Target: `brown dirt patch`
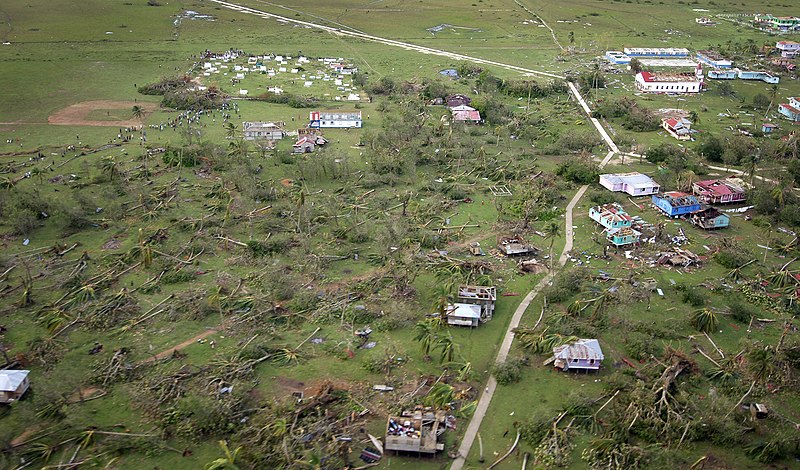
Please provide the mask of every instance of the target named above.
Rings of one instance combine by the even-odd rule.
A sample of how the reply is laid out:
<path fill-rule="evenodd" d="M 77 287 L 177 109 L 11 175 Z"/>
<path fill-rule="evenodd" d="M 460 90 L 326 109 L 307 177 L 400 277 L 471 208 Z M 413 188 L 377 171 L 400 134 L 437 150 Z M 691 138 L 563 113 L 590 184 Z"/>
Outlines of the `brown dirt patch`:
<path fill-rule="evenodd" d="M 98 398 L 106 394 L 107 392 L 101 388 L 95 387 L 88 387 L 75 392 L 69 399 L 69 403 L 78 403 L 82 401 Z"/>
<path fill-rule="evenodd" d="M 129 127 L 141 125 L 143 120 L 159 106 L 153 103 L 122 101 L 96 100 L 94 101 L 87 101 L 74 104 L 55 112 L 48 117 L 48 123 L 55 125 L 73 125 L 106 127 Z M 133 119 L 113 121 L 101 121 L 88 119 L 89 114 L 93 111 L 102 110 L 132 109 L 135 106 L 140 106 L 144 113 L 143 119 Z"/>
<path fill-rule="evenodd" d="M 11 447 L 17 447 L 23 444 L 31 437 L 41 430 L 41 425 L 35 425 L 28 428 L 10 442 Z"/>
<path fill-rule="evenodd" d="M 144 364 L 171 356 L 176 351 L 178 351 L 196 342 L 220 331 L 219 328 L 214 328 L 205 331 L 175 346 L 161 352 L 140 362 Z"/>
<path fill-rule="evenodd" d="M 288 178 L 287 178 L 280 180 L 281 185 L 282 185 L 285 187 L 292 187 L 293 185 L 293 180 Z"/>

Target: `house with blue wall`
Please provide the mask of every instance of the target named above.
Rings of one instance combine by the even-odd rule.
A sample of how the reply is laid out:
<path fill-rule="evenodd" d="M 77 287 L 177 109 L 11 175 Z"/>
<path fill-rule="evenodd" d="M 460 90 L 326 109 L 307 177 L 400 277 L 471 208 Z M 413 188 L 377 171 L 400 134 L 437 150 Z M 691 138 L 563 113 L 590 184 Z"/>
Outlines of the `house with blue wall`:
<path fill-rule="evenodd" d="M 589 217 L 603 227 L 608 241 L 617 246 L 621 246 L 631 244 L 638 243 L 640 239 L 641 233 L 632 228 L 633 219 L 618 203 L 611 203 L 603 205 L 597 206 L 590 208 Z"/>
<path fill-rule="evenodd" d="M 707 75 L 709 79 L 724 80 L 733 80 L 737 78 L 737 70 L 731 70 L 713 69 L 708 71 Z"/>
<path fill-rule="evenodd" d="M 608 61 L 613 64 L 622 65 L 629 64 L 631 61 L 632 58 L 620 51 L 606 51 L 605 56 Z"/>
<path fill-rule="evenodd" d="M 716 209 L 709 206 L 690 214 L 689 221 L 696 226 L 708 230 L 728 227 L 730 223 L 730 217 L 726 214 L 720 212 Z"/>
<path fill-rule="evenodd" d="M 706 50 L 701 50 L 696 53 L 697 59 L 701 62 L 716 68 L 728 68 L 732 67 L 732 61 L 722 56 L 718 53 L 714 51 Z"/>
<path fill-rule="evenodd" d="M 686 193 L 673 191 L 652 196 L 652 201 L 655 206 L 666 215 L 673 218 L 683 216 L 701 210 L 701 204 L 698 199 L 694 196 Z"/>
<path fill-rule="evenodd" d="M 590 218 L 607 229 L 611 229 L 629 227 L 632 225 L 632 219 L 618 203 L 610 203 L 604 205 L 596 206 L 590 208 L 589 213 Z"/>
<path fill-rule="evenodd" d="M 629 227 L 623 227 L 625 228 L 613 229 L 606 229 L 607 240 L 617 247 L 627 245 L 638 243 L 640 240 L 641 232 Z"/>
<path fill-rule="evenodd" d="M 744 80 L 760 80 L 764 82 L 772 84 L 776 84 L 780 82 L 780 77 L 765 71 L 760 71 L 738 70 L 738 78 Z"/>

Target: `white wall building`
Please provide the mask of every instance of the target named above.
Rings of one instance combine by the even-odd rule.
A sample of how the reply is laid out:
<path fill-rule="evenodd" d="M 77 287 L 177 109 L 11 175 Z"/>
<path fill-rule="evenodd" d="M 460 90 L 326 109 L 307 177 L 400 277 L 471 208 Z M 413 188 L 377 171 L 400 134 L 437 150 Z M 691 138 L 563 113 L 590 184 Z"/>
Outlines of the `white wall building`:
<path fill-rule="evenodd" d="M 327 111 L 323 112 L 315 111 L 311 111 L 309 117 L 309 127 L 314 128 L 362 128 L 362 118 L 361 111 Z"/>
<path fill-rule="evenodd" d="M 648 176 L 637 172 L 629 172 L 631 173 L 613 174 L 601 174 L 599 178 L 599 183 L 608 190 L 616 192 L 624 192 L 632 196 L 637 196 L 657 194 L 660 190 L 660 186 Z"/>
<path fill-rule="evenodd" d="M 651 72 L 643 71 L 636 74 L 635 81 L 635 85 L 638 90 L 648 93 L 698 93 L 702 91 L 704 85 L 703 80 L 702 67 L 698 65 L 695 73 L 679 73 Z"/>

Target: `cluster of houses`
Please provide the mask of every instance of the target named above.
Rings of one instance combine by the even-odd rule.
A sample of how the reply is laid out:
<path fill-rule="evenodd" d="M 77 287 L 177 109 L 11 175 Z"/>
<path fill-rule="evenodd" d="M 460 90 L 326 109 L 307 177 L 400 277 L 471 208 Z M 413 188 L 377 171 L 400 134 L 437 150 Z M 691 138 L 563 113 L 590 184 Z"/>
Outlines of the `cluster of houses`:
<path fill-rule="evenodd" d="M 768 14 L 756 14 L 754 17 L 754 24 L 757 28 L 772 32 L 781 33 L 796 32 L 800 32 L 800 17 L 779 17 Z"/>
<path fill-rule="evenodd" d="M 733 177 L 695 182 L 692 187 L 692 194 L 675 191 L 660 193 L 660 186 L 648 176 L 635 172 L 619 174 L 600 174 L 600 184 L 610 191 L 623 192 L 632 196 L 650 196 L 653 206 L 669 218 L 684 218 L 697 227 L 708 230 L 729 227 L 730 217 L 716 209 L 710 204 L 742 203 L 746 198 L 746 184 L 739 178 Z M 638 218 L 629 216 L 619 204 L 613 203 L 589 208 L 589 217 L 603 227 L 608 241 L 617 247 L 640 242 L 641 231 L 636 230 Z"/>
<path fill-rule="evenodd" d="M 308 127 L 296 130 L 297 139 L 292 148 L 292 153 L 311 153 L 315 151 L 316 147 L 325 145 L 327 141 L 320 131 L 327 128 L 336 129 L 362 128 L 362 118 L 361 111 L 355 111 L 332 111 L 328 112 L 314 111 L 310 113 Z M 283 129 L 285 122 L 244 122 L 242 128 L 245 141 L 277 141 L 290 134 Z"/>
<path fill-rule="evenodd" d="M 664 66 L 677 66 L 682 67 L 693 64 L 696 68 L 694 72 L 642 71 L 636 74 L 635 81 L 636 90 L 646 93 L 674 94 L 697 93 L 702 92 L 705 88 L 704 77 L 702 69 L 703 63 L 711 68 L 707 74 L 709 79 L 724 80 L 740 79 L 745 80 L 758 80 L 772 84 L 779 83 L 780 77 L 768 71 L 733 69 L 733 62 L 729 59 L 714 51 L 708 50 L 697 50 L 693 61 L 688 49 L 682 48 L 624 48 L 623 51 L 607 51 L 605 55 L 606 59 L 613 64 L 622 65 L 630 64 L 632 58 L 643 59 L 687 59 L 676 63 L 665 63 Z M 781 53 L 782 58 L 794 57 L 800 49 L 800 44 L 789 41 L 780 41 L 777 46 Z"/>

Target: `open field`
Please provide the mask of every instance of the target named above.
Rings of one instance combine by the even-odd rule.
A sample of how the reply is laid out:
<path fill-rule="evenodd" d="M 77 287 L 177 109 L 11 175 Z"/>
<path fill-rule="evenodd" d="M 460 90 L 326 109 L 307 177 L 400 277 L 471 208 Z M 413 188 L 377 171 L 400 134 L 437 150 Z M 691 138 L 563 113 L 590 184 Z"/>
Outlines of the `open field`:
<path fill-rule="evenodd" d="M 746 47 L 775 43 L 776 37 L 723 20 L 715 28 L 696 25 L 694 17 L 762 11 L 798 15 L 794 5 L 756 3 L 576 1 L 564 4 L 535 0 L 274 2 L 246 0 L 232 2 L 291 19 L 377 37 L 367 40 L 244 13 L 210 1 L 88 0 L 80 3 L 35 0 L 0 5 L 0 282 L 0 349 L 16 367 L 30 370 L 31 388 L 22 400 L 0 407 L 0 468 L 354 468 L 365 465 L 360 453 L 386 432 L 387 417 L 421 404 L 445 411 L 457 424 L 443 435 L 444 450 L 431 457 L 386 453 L 375 468 L 441 469 L 451 465 L 490 376 L 499 382 L 470 450 L 453 468 L 487 468 L 521 436 L 517 449 L 496 468 L 581 468 L 615 468 L 603 458 L 622 460 L 616 468 L 689 468 L 698 461 L 717 468 L 790 468 L 797 463 L 798 372 L 796 237 L 800 216 L 794 188 L 800 180 L 796 140 L 784 139 L 794 127 L 753 100 L 763 94 L 777 103 L 800 93 L 797 79 L 785 72 L 778 87 L 736 80 L 727 91 L 715 81 L 699 96 L 635 95 L 632 74 L 602 72 L 606 87 L 592 90 L 593 60 L 609 49 L 635 46 L 727 49 L 754 68 L 766 62 Z M 667 219 L 641 198 L 605 192 L 596 182 L 597 164 L 606 157 L 608 172 L 642 171 L 669 190 L 691 188 L 691 181 L 726 176 L 707 164 L 742 170 L 753 184 L 748 214 L 731 214 L 731 228 L 707 233 L 680 219 Z M 672 107 L 695 113 L 696 140 L 680 145 L 660 130 L 634 130 L 625 116 L 603 117 L 597 122 L 627 156 L 612 153 L 563 81 L 551 76 L 524 76 L 513 66 L 573 79 L 594 111 L 629 97 L 649 112 Z M 293 136 L 271 142 L 243 140 L 244 121 L 283 122 L 290 135 L 305 129 L 310 111 L 360 110 L 364 128 L 322 130 L 327 143 L 310 154 L 292 154 Z M 247 54 L 343 58 L 361 73 L 339 77 L 319 61 L 272 75 L 253 71 L 236 81 L 234 67 L 203 75 L 204 54 L 235 49 Z M 659 231 L 650 244 L 605 252 L 605 236 L 587 216 L 589 207 L 614 200 Z M 475 328 L 447 326 L 442 313 L 461 283 L 497 286 L 495 318 Z M 599 339 L 606 357 L 600 372 L 574 375 L 543 365 L 555 345 L 574 337 Z M 535 275 L 494 250 L 500 236 L 520 235 L 537 248 Z M 689 239 L 684 248 L 702 256 L 697 268 L 665 267 L 651 262 L 682 229 Z M 439 100 L 455 93 L 468 95 L 485 120 L 480 126 L 455 123 Z M 202 96 L 210 106 L 186 105 L 198 92 L 170 89 L 161 96 L 139 93 L 148 84 L 168 86 L 185 74 L 221 96 Z M 525 311 L 506 362 L 495 361 L 520 301 L 544 279 L 545 286 Z M 250 99 L 276 86 L 302 100 L 282 103 Z M 766 119 L 781 125 L 775 136 L 743 135 Z M 770 418 L 753 420 L 740 404 L 767 403 Z M 698 331 L 698 311 L 714 318 L 713 327 Z M 566 243 L 574 243 L 563 267 L 556 261 Z M 463 76 L 452 81 L 438 72 L 456 68 Z M 706 153 L 715 139 L 722 141 L 718 156 Z M 469 253 L 476 242 L 487 256 Z M 567 203 L 582 193 L 570 215 Z"/>

